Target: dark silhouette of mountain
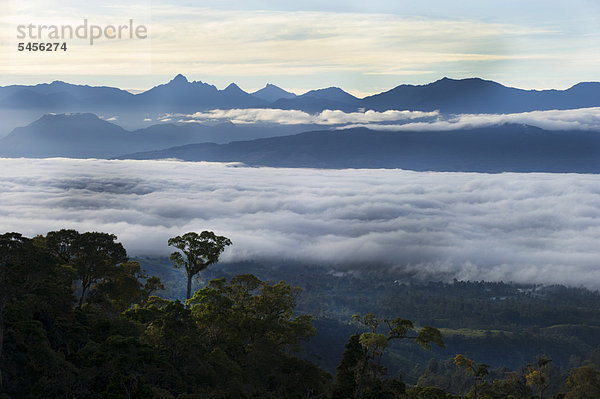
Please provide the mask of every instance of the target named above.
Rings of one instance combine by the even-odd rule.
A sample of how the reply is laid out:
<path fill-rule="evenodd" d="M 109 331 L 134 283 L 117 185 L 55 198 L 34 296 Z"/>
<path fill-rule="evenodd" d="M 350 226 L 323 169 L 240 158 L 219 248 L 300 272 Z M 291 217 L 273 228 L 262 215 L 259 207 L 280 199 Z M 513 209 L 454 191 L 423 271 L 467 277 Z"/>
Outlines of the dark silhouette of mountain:
<path fill-rule="evenodd" d="M 0 156 L 19 157 L 56 157 L 60 156 L 85 158 L 90 157 L 114 157 L 124 153 L 153 150 L 180 145 L 203 142 L 227 143 L 236 140 L 244 140 L 297 133 L 303 129 L 315 128 L 311 126 L 237 126 L 229 122 L 211 125 L 205 125 L 196 123 L 174 124 L 166 123 L 154 125 L 145 128 L 129 131 L 89 113 L 79 114 L 65 114 L 45 115 L 27 126 L 16 128 L 7 136 L 0 140 Z"/>
<path fill-rule="evenodd" d="M 5 108 L 40 108 L 49 110 L 73 108 L 78 109 L 83 106 L 92 106 L 96 108 L 117 107 L 133 102 L 134 95 L 126 91 L 110 87 L 97 87 L 85 85 L 76 85 L 67 83 L 60 81 L 55 81 L 49 84 L 40 84 L 32 86 L 16 85 L 0 87 L 0 107 Z"/>
<path fill-rule="evenodd" d="M 135 96 L 134 103 L 137 107 L 148 107 L 159 108 L 165 111 L 193 111 L 210 108 L 250 108 L 263 107 L 268 105 L 267 101 L 257 98 L 242 90 L 236 85 L 232 83 L 225 90 L 218 90 L 215 86 L 199 81 L 189 82 L 183 75 L 179 74 L 167 84 L 157 86 L 149 90 Z"/>
<path fill-rule="evenodd" d="M 237 127 L 233 124 L 228 122 L 212 126 L 205 126 L 194 123 L 179 125 L 168 123 L 154 125 L 131 132 L 131 136 L 136 146 L 146 146 L 155 149 L 173 145 L 170 143 L 177 142 L 183 144 L 187 144 L 208 141 L 213 141 L 222 143 L 231 141 L 224 137 L 241 137 L 237 132 Z"/>
<path fill-rule="evenodd" d="M 426 85 L 400 85 L 386 92 L 360 99 L 353 96 L 339 88 L 332 87 L 308 92 L 298 97 L 271 84 L 250 95 L 233 83 L 223 90 L 218 90 L 215 86 L 199 81 L 191 82 L 181 74 L 165 84 L 159 85 L 137 95 L 115 88 L 74 85 L 58 81 L 32 86 L 15 85 L 0 88 L 0 109 L 34 109 L 49 112 L 83 112 L 125 114 L 148 112 L 193 112 L 210 109 L 261 108 L 297 109 L 312 113 L 330 109 L 337 109 L 349 112 L 362 108 L 383 111 L 388 109 L 433 111 L 438 109 L 443 113 L 511 113 L 538 110 L 600 107 L 600 82 L 588 82 L 580 83 L 566 90 L 523 90 L 504 86 L 498 83 L 477 78 L 457 80 L 445 78 Z"/>
<path fill-rule="evenodd" d="M 600 173 L 600 136 L 598 132 L 576 131 L 548 131 L 525 125 L 506 124 L 501 126 L 458 131 L 427 132 L 423 131 L 389 132 L 374 131 L 363 128 L 329 131 L 315 131 L 288 136 L 237 142 L 220 145 L 212 143 L 186 145 L 163 150 L 128 155 L 121 158 L 129 159 L 149 159 L 176 158 L 188 161 L 207 161 L 240 162 L 255 166 L 335 168 L 397 168 L 424 171 L 515 172 L 559 172 Z"/>
<path fill-rule="evenodd" d="M 299 97 L 291 99 L 280 99 L 271 104 L 271 108 L 290 110 L 299 110 L 310 113 L 316 113 L 325 110 L 341 110 L 345 112 L 350 112 L 355 111 L 359 108 L 355 105 L 354 105 L 326 99 L 319 99 L 311 97 Z"/>
<path fill-rule="evenodd" d="M 546 131 L 532 126 L 509 124 L 499 126 L 456 131 L 431 131 L 382 132 L 362 128 L 342 130 L 312 131 L 298 134 L 250 140 L 228 142 L 234 139 L 254 138 L 259 135 L 272 135 L 289 133 L 298 127 L 242 127 L 227 123 L 210 126 L 191 123 L 181 125 L 161 124 L 133 131 L 129 131 L 89 113 L 75 114 L 46 115 L 25 127 L 15 129 L 6 137 L 0 140 L 0 156 L 19 157 L 66 157 L 85 158 L 90 157 L 109 158 L 127 154 L 124 158 L 141 159 L 176 158 L 191 161 L 207 161 L 240 162 L 257 166 L 338 168 L 398 168 L 416 170 L 497 172 L 557 172 L 600 173 L 600 132 L 578 131 Z"/>
<path fill-rule="evenodd" d="M 323 89 L 312 90 L 300 96 L 301 97 L 308 97 L 312 98 L 328 100 L 343 103 L 354 104 L 359 99 L 354 96 L 337 87 L 331 87 Z"/>
<path fill-rule="evenodd" d="M 246 140 L 269 137 L 293 134 L 313 128 L 315 126 L 258 126 L 236 125 L 230 122 L 226 122 L 213 125 L 204 125 L 196 123 L 174 124 L 166 123 L 153 125 L 149 127 L 136 130 L 131 133 L 138 139 L 138 146 L 146 145 L 151 149 L 161 149 L 177 145 L 203 142 L 226 143 L 233 141 Z"/>
<path fill-rule="evenodd" d="M 165 112 L 170 111 L 195 111 L 210 108 L 246 108 L 267 106 L 268 102 L 244 92 L 237 85 L 233 84 L 223 90 L 218 90 L 215 86 L 199 81 L 189 82 L 183 75 L 179 74 L 168 83 L 157 86 L 137 95 L 116 88 L 73 85 L 58 81 L 48 84 L 43 84 L 32 86 L 9 86 L 0 88 L 0 108 L 43 108 L 51 111 L 64 110 L 73 110 L 77 111 L 86 110 L 92 112 L 109 109 L 116 112 L 158 109 Z"/>
<path fill-rule="evenodd" d="M 115 143 L 123 142 L 130 133 L 118 126 L 103 120 L 92 114 L 74 114 L 68 115 L 62 114 L 60 115 L 45 115 L 36 121 L 25 127 L 15 129 L 6 137 L 0 140 L 0 153 L 4 156 L 45 157 L 50 156 L 73 157 L 108 157 L 121 151 Z M 123 148 L 133 148 L 125 143 Z"/>
<path fill-rule="evenodd" d="M 392 109 L 403 109 L 429 111 L 438 110 L 444 113 L 512 113 L 539 110 L 580 108 L 600 106 L 600 83 L 595 82 L 578 84 L 566 90 L 524 90 L 507 87 L 495 82 L 476 78 L 457 80 L 444 78 L 430 84 L 418 86 L 410 85 L 401 85 L 386 92 L 364 98 L 361 103 L 364 108 L 382 111 Z"/>
<path fill-rule="evenodd" d="M 25 127 L 15 129 L 6 137 L 0 140 L 0 154 L 4 156 L 47 157 L 55 157 L 59 156 L 80 158 L 95 157 L 105 158 L 117 156 L 125 151 L 140 151 L 156 149 L 164 147 L 217 139 L 220 134 L 230 133 L 236 130 L 236 126 L 230 123 L 213 126 L 203 126 L 195 124 L 182 125 L 160 124 L 130 132 L 112 123 L 103 120 L 92 114 L 77 114 L 46 115 Z M 239 134 L 235 137 L 240 138 Z"/>
<path fill-rule="evenodd" d="M 275 85 L 268 83 L 265 87 L 255 92 L 251 93 L 255 97 L 262 99 L 271 103 L 283 98 L 284 99 L 289 99 L 297 97 L 296 94 L 286 91 L 282 89 Z"/>
<path fill-rule="evenodd" d="M 348 112 L 358 110 L 361 101 L 357 98 L 337 87 L 330 87 L 325 89 L 313 90 L 291 99 L 280 99 L 272 103 L 271 107 L 281 109 L 296 109 L 311 113 L 320 112 L 326 109 L 347 111 Z"/>
<path fill-rule="evenodd" d="M 163 106 L 168 105 L 168 107 L 204 103 L 208 103 L 208 99 L 214 99 L 218 94 L 218 89 L 214 86 L 200 81 L 190 82 L 183 75 L 179 74 L 168 83 L 156 86 L 135 96 L 135 103 L 156 106 Z"/>

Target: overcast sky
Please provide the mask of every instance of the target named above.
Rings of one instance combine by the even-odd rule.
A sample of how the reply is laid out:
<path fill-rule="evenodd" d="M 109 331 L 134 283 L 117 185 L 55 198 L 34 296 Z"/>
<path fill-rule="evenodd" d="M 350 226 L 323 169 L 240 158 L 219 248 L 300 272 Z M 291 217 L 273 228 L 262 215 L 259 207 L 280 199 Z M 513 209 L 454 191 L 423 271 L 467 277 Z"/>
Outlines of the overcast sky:
<path fill-rule="evenodd" d="M 514 0 L 449 2 L 444 0 L 424 1 L 401 0 L 265 1 L 248 0 L 230 1 L 126 1 L 108 2 L 64 0 L 0 0 L 0 55 L 0 85 L 48 82 L 57 79 L 78 83 L 110 85 L 128 89 L 144 89 L 169 80 L 179 72 L 194 80 L 202 80 L 224 88 L 229 82 L 237 82 L 244 90 L 255 90 L 270 82 L 299 93 L 315 88 L 336 85 L 360 96 L 389 89 L 401 83 L 424 84 L 446 76 L 454 78 L 480 77 L 523 88 L 566 88 L 580 81 L 600 81 L 600 3 L 592 0 L 554 1 L 518 1 Z M 68 52 L 42 53 L 17 52 L 17 26 L 31 23 L 42 25 L 80 25 L 84 19 L 99 26 L 127 24 L 130 19 L 148 28 L 148 39 L 99 40 L 91 47 L 86 40 L 68 40 Z"/>
<path fill-rule="evenodd" d="M 233 243 L 224 254 L 223 260 L 269 260 L 283 263 L 290 260 L 368 271 L 372 268 L 397 269 L 440 280 L 459 279 L 553 283 L 600 288 L 600 270 L 598 266 L 598 243 L 600 239 L 600 194 L 597 175 L 559 174 L 496 174 L 415 172 L 396 170 L 334 170 L 232 167 L 225 164 L 158 161 L 54 160 L 0 159 L 0 217 L 3 231 L 18 231 L 30 236 L 64 228 L 74 228 L 80 231 L 103 231 L 116 234 L 131 255 L 168 254 L 167 239 L 189 231 L 213 230 L 232 239 Z"/>

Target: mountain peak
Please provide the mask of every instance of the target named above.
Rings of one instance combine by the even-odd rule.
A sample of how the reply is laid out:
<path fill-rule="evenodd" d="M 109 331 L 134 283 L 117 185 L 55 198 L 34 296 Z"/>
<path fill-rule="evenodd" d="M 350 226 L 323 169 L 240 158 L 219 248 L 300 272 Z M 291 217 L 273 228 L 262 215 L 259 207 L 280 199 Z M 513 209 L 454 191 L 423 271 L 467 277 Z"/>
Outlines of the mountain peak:
<path fill-rule="evenodd" d="M 179 83 L 177 84 L 185 83 L 189 83 L 188 79 L 183 75 L 181 74 L 179 74 L 175 76 L 169 83 Z"/>
<path fill-rule="evenodd" d="M 31 123 L 33 124 L 62 123 L 83 123 L 85 124 L 102 123 L 104 122 L 109 123 L 100 118 L 96 115 L 92 113 L 48 113 L 50 114 L 45 114 L 37 120 Z"/>
<path fill-rule="evenodd" d="M 225 91 L 243 92 L 243 91 L 239 86 L 234 83 L 232 83 L 228 85 L 224 90 Z"/>
<path fill-rule="evenodd" d="M 254 96 L 270 102 L 274 102 L 280 99 L 289 99 L 297 97 L 295 94 L 287 91 L 271 83 L 267 83 L 265 87 L 255 92 L 251 93 Z"/>
<path fill-rule="evenodd" d="M 444 77 L 428 85 L 441 84 L 450 84 L 448 83 L 457 84 L 486 84 L 501 85 L 498 83 L 493 81 L 487 80 L 477 77 L 468 78 L 456 79 Z"/>
<path fill-rule="evenodd" d="M 348 103 L 357 100 L 357 98 L 338 87 L 328 87 L 326 88 L 318 89 L 309 91 L 303 94 L 301 97 L 310 97 L 319 99 L 323 99 L 335 101 Z"/>

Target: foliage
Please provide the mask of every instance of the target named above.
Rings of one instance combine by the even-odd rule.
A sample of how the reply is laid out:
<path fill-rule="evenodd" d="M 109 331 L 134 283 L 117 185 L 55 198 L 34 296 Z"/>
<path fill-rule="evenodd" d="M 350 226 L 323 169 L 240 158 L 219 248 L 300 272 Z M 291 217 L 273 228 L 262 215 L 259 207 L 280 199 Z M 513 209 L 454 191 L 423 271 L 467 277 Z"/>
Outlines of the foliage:
<path fill-rule="evenodd" d="M 203 231 L 199 234 L 194 232 L 189 232 L 181 236 L 169 238 L 168 245 L 177 248 L 181 252 L 172 252 L 170 259 L 175 263 L 175 267 L 184 269 L 187 276 L 187 290 L 186 299 L 190 299 L 191 295 L 191 282 L 192 278 L 212 264 L 217 262 L 225 247 L 231 245 L 231 240 L 225 237 L 216 235 L 210 231 Z"/>
<path fill-rule="evenodd" d="M 477 391 L 478 384 L 482 383 L 484 379 L 489 373 L 489 365 L 485 364 L 478 364 L 473 360 L 461 354 L 457 354 L 454 359 L 454 362 L 458 367 L 463 369 L 468 372 L 473 374 L 473 380 L 472 395 L 473 399 L 479 398 Z"/>
<path fill-rule="evenodd" d="M 534 387 L 538 390 L 539 394 L 539 398 L 542 399 L 544 392 L 550 384 L 550 379 L 545 371 L 548 365 L 551 361 L 551 359 L 543 357 L 540 357 L 535 364 L 529 365 L 527 372 L 525 376 L 526 380 L 528 386 Z"/>
<path fill-rule="evenodd" d="M 88 232 L 81 234 L 74 230 L 62 229 L 64 230 L 49 232 L 45 237 L 38 237 L 38 246 L 45 246 L 50 253 L 56 256 L 61 263 L 73 270 L 76 278 L 79 282 L 80 290 L 78 305 L 81 309 L 90 291 L 103 291 L 102 285 L 112 284 L 108 280 L 113 279 L 112 283 L 114 287 L 117 276 L 124 277 L 127 272 L 135 273 L 136 271 L 126 266 L 122 269 L 118 269 L 120 265 L 128 260 L 126 252 L 122 244 L 115 241 L 117 237 L 112 234 L 97 232 Z M 138 278 L 132 275 L 130 280 Z M 127 283 L 121 279 L 122 285 Z M 131 288 L 122 286 L 121 288 Z"/>
<path fill-rule="evenodd" d="M 363 316 L 355 315 L 351 318 L 367 331 L 350 337 L 340 363 L 334 387 L 334 397 L 351 397 L 355 398 L 384 397 L 394 398 L 404 394 L 404 384 L 400 378 L 390 381 L 383 381 L 382 377 L 387 374 L 387 369 L 380 363 L 390 341 L 397 340 L 409 340 L 415 342 L 425 349 L 430 349 L 432 342 L 443 348 L 444 344 L 441 335 L 437 329 L 428 326 L 424 327 L 415 333 L 413 323 L 409 320 L 400 318 L 390 319 L 383 319 L 372 313 L 368 313 Z M 387 334 L 378 333 L 380 326 L 387 326 Z"/>
<path fill-rule="evenodd" d="M 596 398 L 600 398 L 600 371 L 595 366 L 589 365 L 571 370 L 566 384 L 568 389 L 565 399 L 573 399 Z"/>
<path fill-rule="evenodd" d="M 195 292 L 187 302 L 162 297 L 163 281 L 142 269 L 141 263 L 129 259 L 125 250 L 113 234 L 60 230 L 30 239 L 17 233 L 0 234 L 0 398 L 300 398 L 371 399 L 474 398 L 487 399 L 530 398 L 532 392 L 545 397 L 600 398 L 600 383 L 598 335 L 595 326 L 600 326 L 594 307 L 598 305 L 597 293 L 559 288 L 527 292 L 524 296 L 511 285 L 480 283 L 386 285 L 376 280 L 305 277 L 302 284 L 312 295 L 303 295 L 295 284 L 265 281 L 251 273 L 215 278 Z M 572 366 L 568 373 L 544 357 L 515 371 L 476 363 L 466 351 L 454 351 L 464 341 L 484 342 L 488 358 L 506 359 L 505 349 L 513 345 L 520 352 L 525 344 L 542 353 L 536 342 L 539 336 L 553 343 L 569 338 L 571 347 L 579 351 L 565 357 Z M 368 312 L 353 317 L 354 324 L 317 319 L 318 328 L 342 340 L 339 348 L 325 339 L 316 354 L 338 364 L 335 381 L 313 362 L 318 360 L 309 341 L 316 333 L 311 314 L 322 315 L 322 307 L 335 309 L 337 315 L 348 315 L 352 309 L 376 308 L 385 316 Z M 388 378 L 388 370 L 401 370 L 398 364 L 413 364 L 410 373 L 419 384 L 405 383 L 399 372 Z M 228 241 L 221 241 L 222 248 L 196 262 L 198 272 L 218 259 Z M 425 368 L 419 365 L 424 348 L 446 360 L 431 359 Z M 180 256 L 182 268 L 195 263 L 185 253 L 189 248 L 184 246 Z M 485 299 L 482 292 L 515 297 L 500 301 Z M 399 310 L 419 317 L 415 320 L 387 316 Z M 497 329 L 509 326 L 529 326 L 519 334 Z M 333 296 L 346 294 L 346 305 L 339 307 Z M 438 322 L 446 327 L 442 330 L 427 326 Z M 547 325 L 563 319 L 571 324 Z M 586 325 L 575 323 L 587 316 Z M 367 301 L 368 292 L 377 294 Z M 270 279 L 278 273 L 270 269 Z"/>
<path fill-rule="evenodd" d="M 335 383 L 333 388 L 332 399 L 337 399 L 352 398 L 358 387 L 357 380 L 357 375 L 359 371 L 360 362 L 363 357 L 363 347 L 360 341 L 360 334 L 353 334 L 349 339 L 345 346 L 345 349 L 342 355 L 342 359 L 337 368 L 337 374 L 335 379 Z"/>

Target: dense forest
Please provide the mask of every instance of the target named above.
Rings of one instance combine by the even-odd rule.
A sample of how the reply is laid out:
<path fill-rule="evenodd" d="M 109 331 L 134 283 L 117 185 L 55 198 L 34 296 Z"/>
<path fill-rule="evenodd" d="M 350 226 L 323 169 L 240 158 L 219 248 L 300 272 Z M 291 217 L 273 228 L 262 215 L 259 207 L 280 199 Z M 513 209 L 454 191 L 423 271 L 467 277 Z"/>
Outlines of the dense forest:
<path fill-rule="evenodd" d="M 0 398 L 412 398 L 600 398 L 600 294 L 586 289 L 484 282 L 422 282 L 405 275 L 394 278 L 384 272 L 363 274 L 329 267 L 313 268 L 301 265 L 216 264 L 222 251 L 232 242 L 211 232 L 189 233 L 168 240 L 175 251 L 168 262 L 164 259 L 131 259 L 114 234 L 61 230 L 28 239 L 17 233 L 0 234 Z"/>

